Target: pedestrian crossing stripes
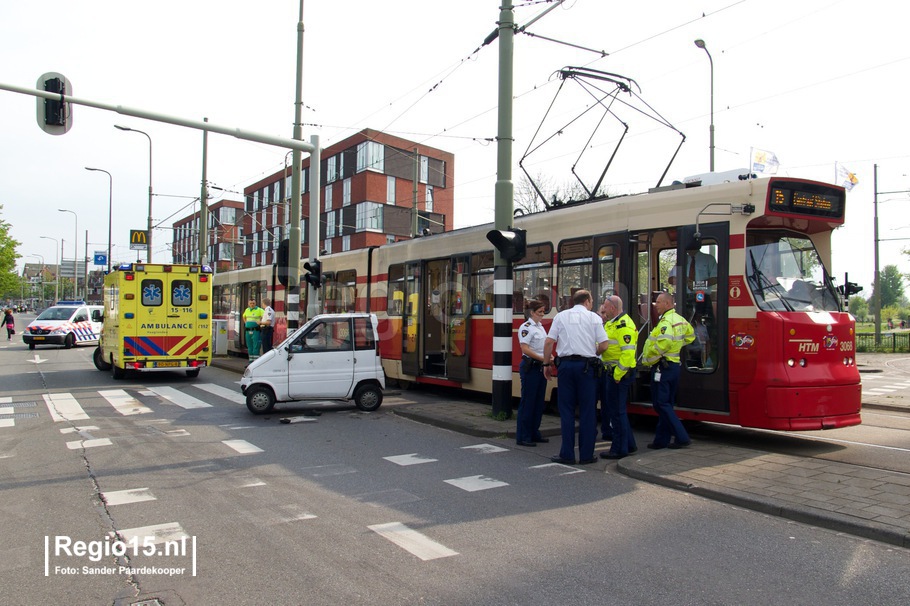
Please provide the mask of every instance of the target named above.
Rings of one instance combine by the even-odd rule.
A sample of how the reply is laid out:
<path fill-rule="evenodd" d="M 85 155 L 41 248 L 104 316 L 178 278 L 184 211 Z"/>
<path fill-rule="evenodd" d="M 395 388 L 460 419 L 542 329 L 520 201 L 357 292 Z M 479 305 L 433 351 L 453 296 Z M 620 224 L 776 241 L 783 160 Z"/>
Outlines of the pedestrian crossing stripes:
<path fill-rule="evenodd" d="M 212 405 L 204 401 L 194 397 L 184 392 L 168 386 L 161 386 L 148 388 L 154 393 L 159 396 L 184 409 L 194 409 L 211 407 Z"/>
<path fill-rule="evenodd" d="M 368 526 L 368 528 L 383 537 L 424 561 L 457 555 L 459 553 L 431 539 L 425 535 L 408 527 L 400 522 L 387 523 Z"/>

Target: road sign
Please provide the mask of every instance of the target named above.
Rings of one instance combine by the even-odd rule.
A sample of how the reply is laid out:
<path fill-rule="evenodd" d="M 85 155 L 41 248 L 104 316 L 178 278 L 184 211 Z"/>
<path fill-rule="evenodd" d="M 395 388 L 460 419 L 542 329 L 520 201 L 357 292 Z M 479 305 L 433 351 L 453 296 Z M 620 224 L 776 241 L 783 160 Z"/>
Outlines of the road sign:
<path fill-rule="evenodd" d="M 105 251 L 95 251 L 94 256 L 94 264 L 97 265 L 103 266 L 107 264 L 107 255 Z"/>
<path fill-rule="evenodd" d="M 130 230 L 130 250 L 147 250 L 148 246 L 147 241 L 147 230 Z"/>

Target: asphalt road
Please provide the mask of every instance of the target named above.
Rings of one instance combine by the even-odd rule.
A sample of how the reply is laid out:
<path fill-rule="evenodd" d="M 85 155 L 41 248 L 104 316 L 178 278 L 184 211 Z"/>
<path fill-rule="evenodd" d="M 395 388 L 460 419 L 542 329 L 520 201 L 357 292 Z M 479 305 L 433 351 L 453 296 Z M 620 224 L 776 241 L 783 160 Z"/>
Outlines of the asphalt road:
<path fill-rule="evenodd" d="M 393 413 L 406 396 L 391 397 L 376 414 L 341 405 L 301 423 L 281 424 L 278 415 L 254 418 L 240 401 L 236 374 L 209 367 L 195 380 L 176 374 L 142 375 L 117 382 L 91 365 L 91 348 L 34 350 L 15 344 L 0 348 L 0 394 L 14 423 L 0 426 L 0 575 L 5 603 L 129 604 L 154 597 L 167 604 L 554 604 L 763 604 L 784 600 L 792 604 L 907 604 L 910 596 L 905 577 L 910 561 L 908 551 L 752 512 L 630 479 L 614 472 L 550 464 L 542 454 L 516 448 L 505 439 L 481 439 L 409 421 Z M 134 550 L 121 557 L 66 554 L 59 545 L 79 541 L 103 548 L 113 530 Z M 168 543 L 180 553 L 162 551 Z"/>

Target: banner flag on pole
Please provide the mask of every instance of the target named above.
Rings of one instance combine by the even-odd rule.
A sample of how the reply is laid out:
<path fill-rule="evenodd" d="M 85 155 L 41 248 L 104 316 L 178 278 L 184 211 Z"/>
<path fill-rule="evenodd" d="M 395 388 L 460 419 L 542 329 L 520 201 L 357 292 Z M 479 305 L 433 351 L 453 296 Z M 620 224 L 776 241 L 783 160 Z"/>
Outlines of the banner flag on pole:
<path fill-rule="evenodd" d="M 843 165 L 836 163 L 836 174 L 837 184 L 845 188 L 849 193 L 859 182 L 856 174 L 851 171 Z"/>
<path fill-rule="evenodd" d="M 779 162 L 776 154 L 770 151 L 752 148 L 751 153 L 751 162 L 752 172 L 757 173 L 776 174 L 779 166 Z"/>

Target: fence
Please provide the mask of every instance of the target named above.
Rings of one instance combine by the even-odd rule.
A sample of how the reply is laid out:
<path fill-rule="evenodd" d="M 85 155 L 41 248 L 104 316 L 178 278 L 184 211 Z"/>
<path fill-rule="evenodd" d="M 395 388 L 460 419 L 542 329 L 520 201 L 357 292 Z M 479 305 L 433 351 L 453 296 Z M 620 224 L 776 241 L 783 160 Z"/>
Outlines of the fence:
<path fill-rule="evenodd" d="M 892 332 L 881 334 L 881 343 L 876 346 L 874 333 L 856 333 L 856 346 L 857 352 L 864 353 L 876 352 L 881 353 L 910 353 L 910 332 Z"/>

